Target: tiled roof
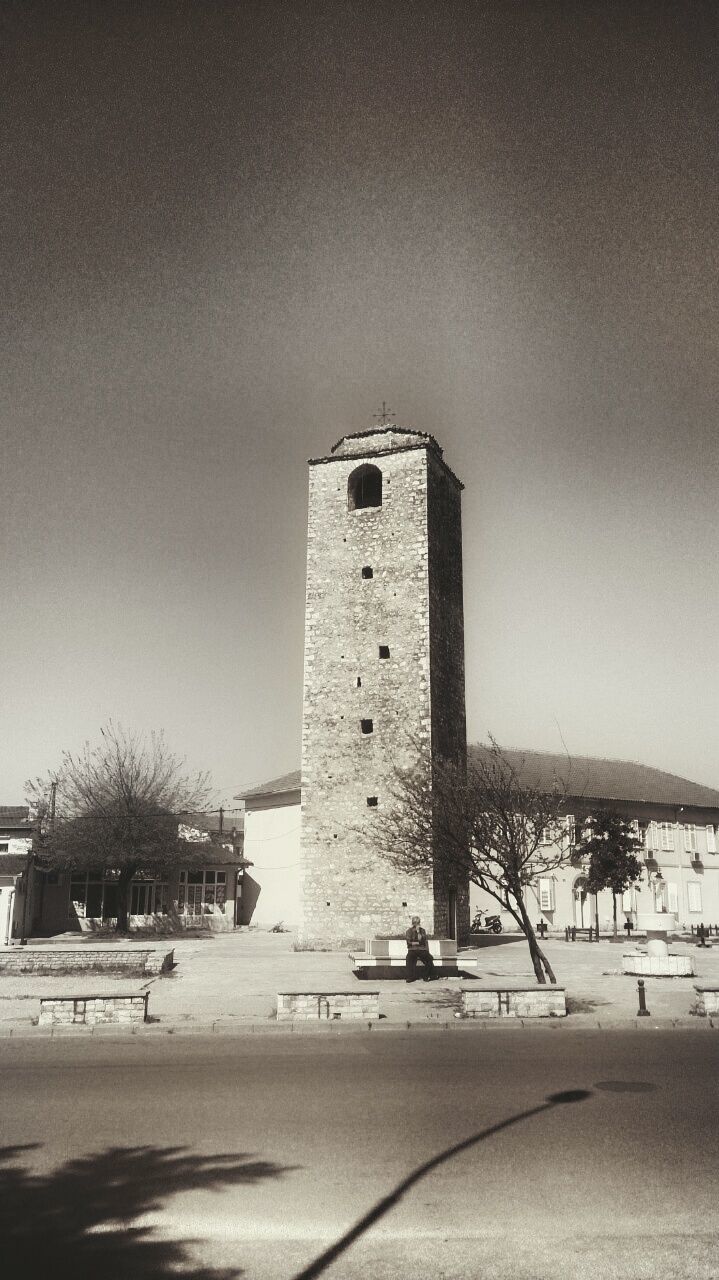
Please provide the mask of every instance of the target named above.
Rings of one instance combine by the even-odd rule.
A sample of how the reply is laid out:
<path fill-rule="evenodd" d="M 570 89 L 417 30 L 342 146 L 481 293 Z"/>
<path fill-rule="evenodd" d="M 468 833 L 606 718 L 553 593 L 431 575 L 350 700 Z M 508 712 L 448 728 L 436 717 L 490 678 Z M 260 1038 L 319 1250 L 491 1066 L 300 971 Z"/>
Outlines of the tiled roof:
<path fill-rule="evenodd" d="M 25 823 L 29 823 L 29 810 L 28 806 L 22 806 L 0 805 L 0 824 L 8 825 L 10 822 Z"/>
<path fill-rule="evenodd" d="M 522 778 L 532 785 L 550 789 L 556 779 L 565 785 L 571 797 L 580 799 L 651 803 L 672 806 L 719 808 L 719 790 L 635 762 L 525 750 L 503 749 L 503 752 Z M 487 752 L 488 748 L 478 744 L 469 746 L 470 758 Z"/>
<path fill-rule="evenodd" d="M 245 799 L 253 797 L 284 793 L 299 790 L 301 785 L 301 771 L 296 770 L 244 791 L 235 797 L 235 799 Z"/>
<path fill-rule="evenodd" d="M 523 779 L 533 785 L 550 789 L 556 779 L 566 785 L 570 796 L 577 799 L 658 804 L 676 807 L 719 808 L 719 790 L 636 762 L 524 750 L 501 749 Z M 285 793 L 301 789 L 301 776 L 298 770 L 244 792 L 237 799 Z M 488 752 L 488 748 L 479 744 L 471 744 L 468 749 L 470 756 Z"/>

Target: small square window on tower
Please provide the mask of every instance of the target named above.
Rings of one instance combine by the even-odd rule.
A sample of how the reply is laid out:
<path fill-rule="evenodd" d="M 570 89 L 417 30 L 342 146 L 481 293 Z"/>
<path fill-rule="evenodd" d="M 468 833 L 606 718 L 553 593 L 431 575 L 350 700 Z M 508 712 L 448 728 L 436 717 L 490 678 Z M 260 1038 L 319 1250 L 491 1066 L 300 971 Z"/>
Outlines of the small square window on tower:
<path fill-rule="evenodd" d="M 361 719 L 361 730 L 362 734 L 367 735 L 373 733 L 373 719 Z"/>
<path fill-rule="evenodd" d="M 373 567 L 366 565 L 368 566 L 363 566 L 361 573 L 363 579 L 373 579 Z"/>
<path fill-rule="evenodd" d="M 367 807 L 378 807 L 378 796 L 367 796 Z"/>
<path fill-rule="evenodd" d="M 390 649 L 388 645 L 379 645 L 379 659 L 390 659 Z"/>

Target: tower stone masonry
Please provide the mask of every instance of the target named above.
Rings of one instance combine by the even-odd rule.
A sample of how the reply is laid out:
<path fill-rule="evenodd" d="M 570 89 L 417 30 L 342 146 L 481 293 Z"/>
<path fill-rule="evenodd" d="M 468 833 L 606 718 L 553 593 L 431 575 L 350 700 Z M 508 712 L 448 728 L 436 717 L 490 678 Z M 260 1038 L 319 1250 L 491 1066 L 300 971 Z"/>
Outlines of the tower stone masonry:
<path fill-rule="evenodd" d="M 402 874 L 372 848 L 372 825 L 386 802 L 393 768 L 414 765 L 421 754 L 430 780 L 432 763 L 440 758 L 463 762 L 466 758 L 461 521 L 461 484 L 443 460 L 442 450 L 431 435 L 391 425 L 341 438 L 327 457 L 310 460 L 302 760 L 301 863 L 302 919 L 299 941 L 321 945 L 349 945 L 378 934 L 403 933 L 415 913 L 435 936 L 465 938 L 469 928 L 468 883 L 445 884 L 435 869 L 423 876 Z"/>

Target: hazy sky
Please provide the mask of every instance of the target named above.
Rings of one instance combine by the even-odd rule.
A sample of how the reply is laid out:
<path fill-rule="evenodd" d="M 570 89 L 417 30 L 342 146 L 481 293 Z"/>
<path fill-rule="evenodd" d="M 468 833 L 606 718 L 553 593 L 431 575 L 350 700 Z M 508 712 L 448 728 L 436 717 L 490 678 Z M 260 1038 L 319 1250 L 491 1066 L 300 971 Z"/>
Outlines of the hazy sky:
<path fill-rule="evenodd" d="M 717 218 L 717 4 L 583 0 L 348 0 L 5 3 L 0 7 L 3 93 L 0 114 L 2 669 L 0 673 L 0 802 L 20 802 L 25 777 L 54 767 L 62 747 L 77 747 L 111 716 L 130 728 L 161 728 L 193 767 L 210 768 L 222 798 L 300 764 L 307 458 L 325 453 L 342 433 L 367 429 L 383 397 L 404 424 L 434 433 L 463 483 L 468 730 L 474 740 L 490 731 L 506 745 L 633 758 L 719 786 L 719 518 Z"/>

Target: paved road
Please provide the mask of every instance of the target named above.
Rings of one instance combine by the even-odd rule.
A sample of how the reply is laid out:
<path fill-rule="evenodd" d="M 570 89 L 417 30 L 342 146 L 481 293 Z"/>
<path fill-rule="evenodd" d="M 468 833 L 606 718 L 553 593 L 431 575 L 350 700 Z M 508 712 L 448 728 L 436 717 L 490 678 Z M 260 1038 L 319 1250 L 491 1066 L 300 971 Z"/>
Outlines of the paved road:
<path fill-rule="evenodd" d="M 0 1043 L 2 1126 L 7 1160 L 0 1190 L 0 1254 L 5 1275 L 116 1279 L 186 1275 L 202 1280 L 244 1275 L 250 1280 L 413 1276 L 417 1280 L 475 1276 L 495 1280 L 541 1280 L 546 1276 L 709 1280 L 717 1275 L 716 1209 L 719 1184 L 716 1133 L 719 1040 L 711 1030 L 573 1031 L 561 1028 L 496 1028 L 221 1038 L 133 1037 L 132 1041 L 44 1040 Z M 326 1266 L 310 1265 L 375 1207 L 375 1221 Z M 582 1100 L 545 1102 L 560 1091 L 588 1091 Z"/>

